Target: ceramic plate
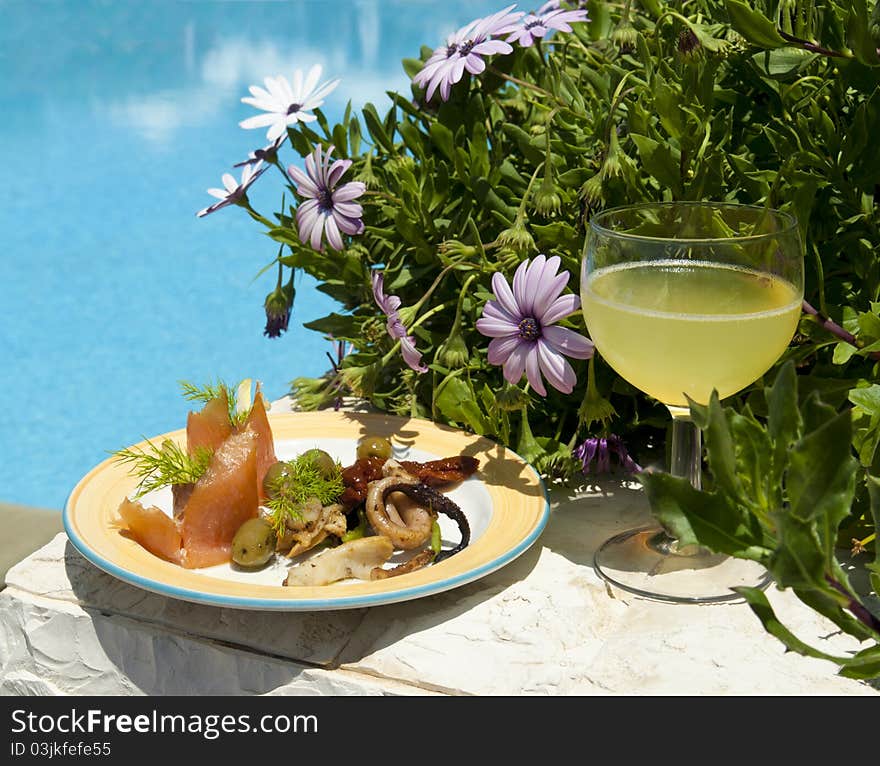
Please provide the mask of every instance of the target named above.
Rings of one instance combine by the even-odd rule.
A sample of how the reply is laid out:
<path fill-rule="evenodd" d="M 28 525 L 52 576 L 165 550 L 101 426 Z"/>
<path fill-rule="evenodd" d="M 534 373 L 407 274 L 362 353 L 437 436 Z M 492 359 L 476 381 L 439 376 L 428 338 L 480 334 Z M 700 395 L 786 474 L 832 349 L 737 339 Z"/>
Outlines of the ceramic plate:
<path fill-rule="evenodd" d="M 357 439 L 366 434 L 390 438 L 396 459 L 427 460 L 457 455 L 472 455 L 480 461 L 477 473 L 445 493 L 466 513 L 471 529 L 471 542 L 465 549 L 437 564 L 407 574 L 375 581 L 348 580 L 319 587 L 289 587 L 281 585 L 291 561 L 279 554 L 265 569 L 244 572 L 230 564 L 189 570 L 156 557 L 120 532 L 117 509 L 122 499 L 133 494 L 138 480 L 129 473 L 129 466 L 109 457 L 79 481 L 70 496 L 63 512 L 65 529 L 73 545 L 93 564 L 128 583 L 172 598 L 233 608 L 307 611 L 367 607 L 418 598 L 448 590 L 481 578 L 513 560 L 534 543 L 547 523 L 549 506 L 544 485 L 536 471 L 518 455 L 488 439 L 427 421 L 383 415 L 323 411 L 316 413 L 281 413 L 269 415 L 278 459 L 289 459 L 312 447 L 324 449 L 346 466 L 354 462 Z M 455 545 L 460 538 L 457 525 L 441 513 L 440 520 L 444 549 Z M 171 514 L 171 491 L 167 489 L 151 493 L 142 500 Z M 185 429 L 149 439 L 156 445 L 167 437 L 185 445 Z"/>

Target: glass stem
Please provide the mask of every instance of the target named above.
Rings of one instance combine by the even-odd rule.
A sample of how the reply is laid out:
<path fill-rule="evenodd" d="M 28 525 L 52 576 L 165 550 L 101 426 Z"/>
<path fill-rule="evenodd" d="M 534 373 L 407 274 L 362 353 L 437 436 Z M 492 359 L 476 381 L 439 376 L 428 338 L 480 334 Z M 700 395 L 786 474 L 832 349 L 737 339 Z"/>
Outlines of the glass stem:
<path fill-rule="evenodd" d="M 670 472 L 674 476 L 687 478 L 696 489 L 701 489 L 701 431 L 692 420 L 689 415 L 685 416 L 675 413 L 672 420 Z"/>

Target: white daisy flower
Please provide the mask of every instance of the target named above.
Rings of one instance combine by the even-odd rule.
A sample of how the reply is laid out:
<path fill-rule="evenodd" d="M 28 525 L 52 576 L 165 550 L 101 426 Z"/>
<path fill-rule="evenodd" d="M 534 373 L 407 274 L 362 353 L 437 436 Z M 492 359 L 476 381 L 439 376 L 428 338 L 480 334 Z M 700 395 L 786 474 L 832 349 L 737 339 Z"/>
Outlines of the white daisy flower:
<path fill-rule="evenodd" d="M 267 136 L 268 141 L 274 141 L 286 133 L 286 128 L 299 122 L 310 122 L 318 119 L 310 112 L 323 104 L 325 97 L 338 86 L 340 79 L 325 82 L 317 86 L 322 70 L 321 65 L 314 65 L 304 79 L 302 70 L 298 69 L 294 71 L 292 86 L 284 76 L 264 78 L 266 89 L 256 86 L 250 86 L 249 90 L 253 97 L 245 97 L 240 100 L 267 113 L 253 116 L 239 123 L 241 127 L 247 129 L 268 127 Z"/>
<path fill-rule="evenodd" d="M 197 212 L 197 217 L 203 217 L 220 209 L 240 202 L 246 198 L 247 189 L 271 166 L 264 164 L 261 159 L 254 163 L 244 165 L 239 183 L 230 173 L 224 173 L 222 179 L 225 189 L 215 188 L 207 189 L 208 193 L 219 200 L 211 205 Z"/>

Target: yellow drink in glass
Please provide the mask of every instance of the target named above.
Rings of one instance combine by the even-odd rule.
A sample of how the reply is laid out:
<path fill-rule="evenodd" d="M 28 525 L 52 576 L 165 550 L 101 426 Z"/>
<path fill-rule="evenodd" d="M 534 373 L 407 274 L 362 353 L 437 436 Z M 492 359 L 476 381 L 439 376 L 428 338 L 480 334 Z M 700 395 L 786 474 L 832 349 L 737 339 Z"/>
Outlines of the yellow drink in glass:
<path fill-rule="evenodd" d="M 589 273 L 581 286 L 582 308 L 591 338 L 606 361 L 628 382 L 671 408 L 688 408 L 686 394 L 698 403 L 707 403 L 714 387 L 722 399 L 746 387 L 764 374 L 787 348 L 796 328 L 802 304 L 800 289 L 778 276 L 734 266 L 700 261 L 680 260 L 657 260 L 612 266 Z"/>

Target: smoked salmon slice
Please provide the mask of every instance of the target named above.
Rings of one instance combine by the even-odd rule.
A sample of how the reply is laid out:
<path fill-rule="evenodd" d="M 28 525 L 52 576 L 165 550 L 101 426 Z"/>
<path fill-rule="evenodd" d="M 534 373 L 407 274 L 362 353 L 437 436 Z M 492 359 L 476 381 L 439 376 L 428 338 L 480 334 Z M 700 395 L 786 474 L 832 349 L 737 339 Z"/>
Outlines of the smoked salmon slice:
<path fill-rule="evenodd" d="M 274 441 L 266 410 L 264 398 L 257 383 L 256 393 L 252 407 L 242 430 L 251 429 L 257 436 L 257 484 L 260 500 L 266 499 L 263 489 L 263 479 L 270 466 L 278 461 L 274 449 Z"/>
<path fill-rule="evenodd" d="M 180 563 L 186 568 L 199 568 L 229 562 L 231 558 L 232 539 L 242 523 L 258 515 L 257 460 L 258 435 L 252 430 L 246 429 L 227 438 L 214 454 L 209 468 L 196 484 L 183 512 L 180 528 L 183 551 Z"/>
<path fill-rule="evenodd" d="M 222 390 L 220 395 L 209 400 L 200 412 L 189 412 L 187 418 L 186 434 L 187 438 L 187 451 L 192 456 L 199 447 L 206 447 L 216 451 L 220 446 L 233 431 L 229 415 L 229 403 L 226 391 Z"/>
<path fill-rule="evenodd" d="M 177 564 L 181 564 L 181 533 L 175 521 L 155 506 L 144 507 L 139 501 L 132 501 L 127 498 L 121 502 L 118 510 L 131 537 L 147 550 L 159 557 Z"/>

